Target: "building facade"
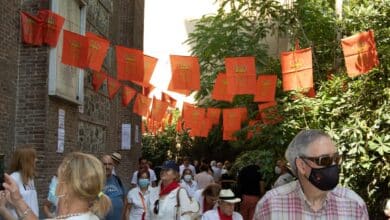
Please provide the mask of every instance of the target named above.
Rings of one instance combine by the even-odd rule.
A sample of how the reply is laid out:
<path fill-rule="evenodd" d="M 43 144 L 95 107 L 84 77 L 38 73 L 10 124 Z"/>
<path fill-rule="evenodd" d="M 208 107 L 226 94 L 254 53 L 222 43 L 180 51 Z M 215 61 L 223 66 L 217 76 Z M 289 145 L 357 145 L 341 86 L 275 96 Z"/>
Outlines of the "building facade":
<path fill-rule="evenodd" d="M 31 14 L 36 14 L 41 9 L 49 9 L 58 13 L 65 17 L 64 29 L 70 30 L 81 33 L 88 31 L 102 36 L 110 41 L 110 48 L 102 69 L 111 76 L 116 77 L 116 67 L 113 46 L 120 45 L 131 48 L 143 49 L 143 34 L 144 0 L 27 0 L 13 1 L 1 0 L 0 11 L 1 15 L 0 32 L 0 153 L 5 154 L 5 168 L 7 172 L 9 160 L 16 146 L 23 144 L 34 144 L 38 153 L 37 170 L 38 174 L 35 180 L 41 206 L 46 197 L 51 176 L 56 174 L 57 168 L 62 159 L 68 152 L 79 151 L 93 154 L 99 157 L 103 154 L 116 151 L 122 154 L 122 162 L 116 171 L 126 185 L 130 184 L 130 175 L 137 166 L 138 158 L 141 154 L 141 118 L 132 112 L 133 101 L 126 108 L 121 105 L 121 92 L 112 100 L 108 99 L 106 83 L 97 93 L 92 89 L 92 73 L 86 70 L 82 72 L 76 68 L 53 68 L 53 64 L 61 65 L 57 55 L 57 50 L 46 45 L 40 46 L 34 46 L 23 44 L 21 38 L 20 11 L 25 11 Z M 131 124 L 131 150 L 121 150 L 122 124 Z M 64 119 L 63 130 L 59 130 L 60 114 L 65 113 Z M 63 138 L 63 153 L 58 153 L 59 140 Z M 66 94 L 61 94 L 62 90 L 74 97 L 69 99 Z M 127 83 L 138 91 L 141 89 L 135 85 Z M 61 38 L 57 48 L 61 45 Z"/>

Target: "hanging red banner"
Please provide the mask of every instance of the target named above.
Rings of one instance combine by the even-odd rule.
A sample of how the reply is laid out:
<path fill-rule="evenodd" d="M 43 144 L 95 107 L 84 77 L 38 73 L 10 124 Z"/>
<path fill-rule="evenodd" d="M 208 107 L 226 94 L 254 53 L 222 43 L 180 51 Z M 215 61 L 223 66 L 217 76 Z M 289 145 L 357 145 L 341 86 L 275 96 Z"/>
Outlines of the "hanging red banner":
<path fill-rule="evenodd" d="M 374 37 L 374 32 L 371 30 L 368 31 L 359 33 L 341 40 L 346 66 L 347 72 L 349 77 L 354 77 L 359 75 L 368 73 L 371 69 L 380 64 L 377 55 L 376 45 Z"/>
<path fill-rule="evenodd" d="M 277 76 L 275 75 L 259 75 L 257 79 L 256 88 L 256 92 L 254 97 L 254 101 L 257 102 L 270 102 L 275 101 L 275 97 L 277 80 Z"/>
<path fill-rule="evenodd" d="M 241 74 L 236 74 L 226 75 L 227 81 L 227 91 L 224 92 L 227 93 L 235 95 L 248 94 L 255 94 L 256 92 L 256 75 L 243 73 Z"/>
<path fill-rule="evenodd" d="M 111 77 L 108 76 L 107 79 L 108 92 L 110 100 L 112 100 L 115 96 L 119 90 L 121 86 L 121 83 L 115 79 Z"/>
<path fill-rule="evenodd" d="M 234 95 L 230 93 L 228 93 L 227 85 L 228 83 L 226 78 L 226 74 L 222 73 L 219 73 L 217 76 L 212 93 L 212 98 L 215 100 L 221 101 L 225 101 L 232 102 L 233 100 Z"/>
<path fill-rule="evenodd" d="M 277 103 L 275 102 L 268 102 L 270 103 L 259 104 L 258 107 L 260 112 L 261 118 L 264 124 L 275 124 L 281 121 L 282 119 L 278 112 L 277 107 Z"/>
<path fill-rule="evenodd" d="M 147 87 L 142 87 L 142 95 L 147 96 L 149 96 L 150 92 L 155 88 L 154 86 L 151 86 Z"/>
<path fill-rule="evenodd" d="M 133 109 L 133 112 L 141 116 L 147 117 L 149 112 L 149 108 L 152 100 L 146 96 L 142 96 L 144 95 L 138 93 L 137 95 Z"/>
<path fill-rule="evenodd" d="M 23 43 L 40 46 L 41 44 L 42 46 L 42 21 L 39 17 L 33 16 L 26 12 L 21 11 L 20 13 L 22 34 L 22 39 Z"/>
<path fill-rule="evenodd" d="M 64 17 L 49 10 L 39 10 L 38 15 L 42 20 L 43 22 L 43 42 L 51 46 L 52 47 L 56 47 L 57 45 L 60 34 L 65 20 Z"/>
<path fill-rule="evenodd" d="M 172 72 L 172 79 L 171 77 L 172 88 L 176 90 L 187 90 L 191 91 L 200 89 L 200 67 L 199 62 L 197 57 L 186 56 L 170 55 L 171 68 Z"/>
<path fill-rule="evenodd" d="M 151 113 L 151 118 L 156 121 L 162 121 L 163 118 L 165 114 L 168 107 L 168 103 L 158 100 L 155 98 L 153 98 L 153 103 Z"/>
<path fill-rule="evenodd" d="M 81 68 L 85 68 L 87 65 L 87 59 L 88 45 L 87 38 L 84 36 L 68 31 L 64 30 L 63 44 L 62 53 L 62 63 L 72 66 L 78 67 Z"/>
<path fill-rule="evenodd" d="M 94 71 L 92 77 L 92 85 L 94 89 L 95 92 L 96 90 L 96 93 L 107 78 L 107 74 L 103 72 L 100 72 Z"/>
<path fill-rule="evenodd" d="M 128 106 L 128 105 L 136 94 L 136 90 L 128 86 L 124 85 L 123 87 L 122 96 L 122 104 L 124 107 Z"/>
<path fill-rule="evenodd" d="M 127 81 L 132 81 L 143 82 L 144 76 L 144 55 L 142 51 L 140 50 L 129 48 L 124 47 L 120 46 L 116 46 L 115 48 L 116 52 L 117 72 L 117 78 L 118 80 Z"/>
<path fill-rule="evenodd" d="M 309 88 L 313 88 L 313 80 L 312 57 L 312 52 L 311 48 L 302 49 L 296 50 L 289 52 L 281 52 L 281 63 L 283 83 L 283 91 L 297 90 Z"/>
<path fill-rule="evenodd" d="M 225 130 L 232 131 L 236 131 L 241 129 L 242 114 L 243 110 L 242 108 L 233 108 L 229 109 L 223 109 L 223 129 Z"/>
<path fill-rule="evenodd" d="M 236 75 L 245 74 L 252 75 L 256 75 L 255 57 L 228 57 L 230 58 L 225 58 L 225 64 L 226 74 L 229 75 Z"/>
<path fill-rule="evenodd" d="M 88 40 L 88 51 L 87 66 L 91 69 L 96 71 L 100 71 L 102 65 L 107 53 L 109 46 L 109 41 L 94 34 L 90 32 L 86 32 L 86 36 Z"/>
<path fill-rule="evenodd" d="M 143 80 L 141 81 L 132 81 L 135 83 L 144 87 L 149 87 L 151 86 L 150 81 L 154 70 L 158 60 L 157 58 L 145 55 L 144 56 L 143 60 L 144 64 L 144 71 Z"/>
<path fill-rule="evenodd" d="M 217 108 L 207 108 L 207 114 L 206 112 L 207 117 L 211 124 L 212 125 L 218 125 L 220 120 L 221 109 Z"/>
<path fill-rule="evenodd" d="M 177 103 L 176 99 L 172 98 L 171 96 L 164 92 L 162 92 L 162 101 L 167 102 L 169 105 L 170 106 L 174 108 L 176 107 L 176 103 Z"/>

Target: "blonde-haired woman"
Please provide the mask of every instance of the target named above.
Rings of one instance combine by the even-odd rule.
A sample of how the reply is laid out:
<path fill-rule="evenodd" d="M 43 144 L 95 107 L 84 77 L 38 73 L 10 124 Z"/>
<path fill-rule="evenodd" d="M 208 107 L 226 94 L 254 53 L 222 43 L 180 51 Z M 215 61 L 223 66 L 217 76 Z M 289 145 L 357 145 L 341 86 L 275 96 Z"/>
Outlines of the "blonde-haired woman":
<path fill-rule="evenodd" d="M 23 199 L 27 204 L 31 208 L 35 215 L 39 215 L 39 210 L 37 194 L 34 181 L 36 162 L 36 151 L 32 145 L 22 145 L 18 146 L 13 154 L 10 164 L 10 170 L 11 174 L 10 175 L 16 183 Z M 14 217 L 17 217 L 16 211 L 12 210 Z"/>
<path fill-rule="evenodd" d="M 81 220 L 97 220 L 104 217 L 111 207 L 110 199 L 102 193 L 105 181 L 105 174 L 102 163 L 95 156 L 88 154 L 78 152 L 74 152 L 66 156 L 58 169 L 58 182 L 56 192 L 59 199 L 58 206 L 58 214 L 54 219 Z M 22 199 L 15 182 L 9 178 L 9 177 L 6 173 L 4 186 L 6 194 L 10 194 L 8 197 L 10 202 L 16 207 L 21 218 L 28 220 L 34 220 L 38 219 Z"/>

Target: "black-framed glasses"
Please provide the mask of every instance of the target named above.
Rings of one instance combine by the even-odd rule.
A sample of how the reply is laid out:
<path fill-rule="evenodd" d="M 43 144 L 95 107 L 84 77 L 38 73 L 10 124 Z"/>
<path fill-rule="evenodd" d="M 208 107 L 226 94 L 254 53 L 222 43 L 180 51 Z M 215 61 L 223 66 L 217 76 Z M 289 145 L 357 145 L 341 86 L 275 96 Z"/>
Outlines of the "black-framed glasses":
<path fill-rule="evenodd" d="M 300 156 L 300 158 L 309 160 L 315 163 L 316 165 L 321 166 L 330 166 L 334 164 L 339 164 L 341 160 L 341 155 L 340 157 L 339 153 L 336 153 L 332 155 L 325 155 L 317 157 L 314 157 Z"/>
<path fill-rule="evenodd" d="M 154 202 L 154 206 L 153 210 L 154 214 L 156 214 L 157 215 L 159 211 L 159 200 L 157 200 Z"/>

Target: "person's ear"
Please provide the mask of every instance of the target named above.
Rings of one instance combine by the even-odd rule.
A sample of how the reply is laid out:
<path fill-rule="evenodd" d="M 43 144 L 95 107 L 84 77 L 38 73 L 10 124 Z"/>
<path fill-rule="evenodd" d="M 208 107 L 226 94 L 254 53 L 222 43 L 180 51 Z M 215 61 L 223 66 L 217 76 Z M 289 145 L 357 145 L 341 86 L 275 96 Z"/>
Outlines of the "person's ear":
<path fill-rule="evenodd" d="M 307 174 L 305 173 L 308 172 L 308 168 L 304 161 L 300 158 L 298 156 L 295 161 L 297 169 L 297 172 L 303 175 Z"/>

